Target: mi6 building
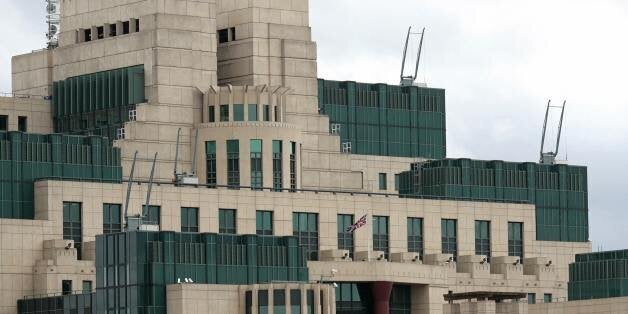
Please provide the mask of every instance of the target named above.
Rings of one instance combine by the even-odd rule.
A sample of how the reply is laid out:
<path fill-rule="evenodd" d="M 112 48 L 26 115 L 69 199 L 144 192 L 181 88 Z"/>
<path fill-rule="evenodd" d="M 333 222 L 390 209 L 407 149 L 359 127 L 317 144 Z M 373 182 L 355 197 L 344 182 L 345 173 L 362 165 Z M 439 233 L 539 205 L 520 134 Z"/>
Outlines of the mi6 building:
<path fill-rule="evenodd" d="M 521 299 L 534 304 L 568 299 L 569 266 L 578 254 L 592 251 L 588 236 L 587 168 L 544 160 L 540 163 L 447 159 L 445 90 L 415 85 L 388 85 L 318 79 L 317 48 L 310 35 L 308 0 L 59 0 L 49 5 L 60 5 L 58 39 L 46 49 L 12 58 L 13 96 L 0 99 L 0 314 L 36 313 L 443 313 L 446 294 Z M 516 308 L 519 303 L 505 303 L 498 306 Z"/>

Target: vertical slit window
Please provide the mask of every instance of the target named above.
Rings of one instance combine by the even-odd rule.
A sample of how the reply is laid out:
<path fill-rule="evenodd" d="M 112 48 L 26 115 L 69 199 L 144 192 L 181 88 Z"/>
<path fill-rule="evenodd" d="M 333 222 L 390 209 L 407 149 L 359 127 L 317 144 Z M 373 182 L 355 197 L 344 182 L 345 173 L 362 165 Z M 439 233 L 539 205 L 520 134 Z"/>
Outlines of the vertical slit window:
<path fill-rule="evenodd" d="M 248 121 L 258 121 L 258 106 L 255 104 L 249 104 L 248 107 Z"/>
<path fill-rule="evenodd" d="M 236 234 L 237 231 L 236 226 L 236 209 L 219 209 L 219 233 L 224 234 Z"/>
<path fill-rule="evenodd" d="M 208 106 L 208 122 L 212 123 L 215 122 L 216 122 L 215 115 L 215 106 Z"/>
<path fill-rule="evenodd" d="M 273 148 L 273 189 L 278 192 L 282 191 L 283 187 L 283 165 L 282 150 L 283 150 L 282 146 L 283 142 L 278 140 L 273 140 L 272 144 Z"/>
<path fill-rule="evenodd" d="M 254 189 L 259 190 L 263 188 L 263 174 L 262 151 L 262 140 L 258 139 L 250 139 L 251 176 L 251 187 Z"/>
<path fill-rule="evenodd" d="M 348 228 L 354 223 L 353 218 L 354 220 L 354 215 L 344 214 L 337 214 L 337 227 L 338 245 L 338 249 L 343 250 L 348 250 L 351 257 L 353 256 L 354 250 L 354 236 L 353 232 L 348 231 Z"/>
<path fill-rule="evenodd" d="M 103 234 L 116 233 L 121 232 L 121 204 L 103 204 Z"/>
<path fill-rule="evenodd" d="M 76 247 L 78 259 L 80 260 L 82 256 L 81 247 L 82 249 L 82 204 L 77 202 L 63 202 L 63 240 L 73 240 L 75 249 Z"/>
<path fill-rule="evenodd" d="M 444 254 L 452 254 L 455 261 L 457 258 L 457 221 L 453 219 L 441 219 L 441 230 L 442 252 Z"/>
<path fill-rule="evenodd" d="M 181 210 L 181 232 L 194 233 L 199 232 L 199 227 L 198 208 L 194 208 L 182 207 Z"/>
<path fill-rule="evenodd" d="M 508 222 L 508 256 L 514 256 L 519 257 L 521 263 L 523 262 L 523 258 L 524 254 L 523 249 L 523 223 L 519 222 Z"/>
<path fill-rule="evenodd" d="M 291 146 L 290 157 L 290 186 L 291 192 L 295 192 L 297 187 L 297 147 L 296 142 L 290 142 Z"/>
<path fill-rule="evenodd" d="M 385 216 L 373 216 L 373 251 L 383 251 L 386 259 L 389 255 L 389 217 Z"/>
<path fill-rule="evenodd" d="M 408 252 L 414 252 L 419 253 L 419 257 L 422 261 L 423 257 L 423 250 L 424 246 L 423 239 L 423 218 L 414 218 L 410 217 L 407 222 Z"/>
<path fill-rule="evenodd" d="M 231 188 L 238 188 L 240 185 L 240 178 L 239 155 L 239 140 L 227 140 L 227 185 Z"/>
<path fill-rule="evenodd" d="M 491 254 L 490 225 L 490 221 L 485 221 L 475 220 L 475 255 L 485 255 L 488 261 L 490 261 Z"/>
<path fill-rule="evenodd" d="M 293 235 L 298 238 L 299 245 L 306 250 L 306 256 L 308 260 L 317 260 L 318 258 L 319 237 L 318 220 L 318 214 L 314 213 L 301 213 L 295 212 L 293 215 Z"/>
<path fill-rule="evenodd" d="M 221 122 L 225 122 L 229 121 L 229 105 L 220 105 L 219 110 L 220 108 L 220 120 Z"/>
<path fill-rule="evenodd" d="M 267 211 L 257 210 L 256 213 L 256 235 L 273 235 L 273 211 Z"/>
<path fill-rule="evenodd" d="M 208 141 L 205 143 L 206 149 L 206 184 L 210 187 L 216 187 L 217 183 L 217 176 L 216 153 L 216 141 Z"/>

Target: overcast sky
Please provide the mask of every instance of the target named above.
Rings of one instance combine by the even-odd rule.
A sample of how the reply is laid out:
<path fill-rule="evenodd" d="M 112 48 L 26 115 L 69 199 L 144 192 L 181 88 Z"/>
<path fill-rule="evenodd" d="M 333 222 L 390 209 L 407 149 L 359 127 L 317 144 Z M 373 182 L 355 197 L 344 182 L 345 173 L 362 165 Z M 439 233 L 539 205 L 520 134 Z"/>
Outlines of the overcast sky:
<path fill-rule="evenodd" d="M 556 105 L 568 100 L 560 158 L 568 157 L 570 163 L 589 166 L 590 236 L 595 250 L 602 245 L 604 250 L 628 248 L 628 241 L 623 237 L 628 229 L 628 185 L 623 178 L 628 178 L 626 163 L 628 148 L 628 92 L 628 1 L 594 0 L 511 1 L 499 0 L 393 0 L 310 0 L 313 36 L 318 45 L 319 78 L 397 84 L 399 80 L 402 46 L 408 26 L 427 27 L 419 78 L 430 86 L 446 89 L 448 157 L 464 157 L 495 160 L 524 161 L 537 161 L 545 106 L 550 97 Z M 5 13 L 0 22 L 0 91 L 11 91 L 10 56 L 44 47 L 45 31 L 43 1 L 0 0 Z M 554 141 L 555 130 L 550 131 L 550 142 Z"/>

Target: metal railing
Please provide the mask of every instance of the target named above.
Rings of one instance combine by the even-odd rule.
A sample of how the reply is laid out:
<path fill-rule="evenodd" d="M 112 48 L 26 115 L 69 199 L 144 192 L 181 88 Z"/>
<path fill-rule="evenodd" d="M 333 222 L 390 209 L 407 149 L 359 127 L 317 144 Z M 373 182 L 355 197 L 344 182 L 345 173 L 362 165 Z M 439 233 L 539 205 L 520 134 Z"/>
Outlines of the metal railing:
<path fill-rule="evenodd" d="M 87 295 L 93 293 L 94 291 L 87 292 L 83 290 L 71 290 L 73 291 L 63 292 L 55 292 L 44 294 L 40 294 L 24 296 L 23 297 L 22 299 L 26 300 L 35 299 L 41 299 L 59 297 L 69 296 L 76 295 Z"/>
<path fill-rule="evenodd" d="M 0 92 L 0 97 L 14 98 L 27 99 L 36 99 L 51 100 L 53 96 L 47 95 L 42 95 L 22 94 L 18 93 Z"/>

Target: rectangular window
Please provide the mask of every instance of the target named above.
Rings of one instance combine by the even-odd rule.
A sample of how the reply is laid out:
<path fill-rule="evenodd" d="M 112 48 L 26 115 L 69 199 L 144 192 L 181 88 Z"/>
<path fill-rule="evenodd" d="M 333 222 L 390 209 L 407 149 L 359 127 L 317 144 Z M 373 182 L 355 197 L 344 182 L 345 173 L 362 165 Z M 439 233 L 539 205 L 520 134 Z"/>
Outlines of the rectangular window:
<path fill-rule="evenodd" d="M 215 116 L 215 106 L 208 106 L 208 122 L 212 123 L 216 121 Z"/>
<path fill-rule="evenodd" d="M 92 281 L 82 281 L 82 292 L 86 294 L 92 292 Z"/>
<path fill-rule="evenodd" d="M 240 104 L 234 104 L 233 107 L 234 121 L 244 121 L 244 105 Z"/>
<path fill-rule="evenodd" d="M 62 295 L 71 295 L 72 293 L 72 281 L 70 280 L 62 280 Z"/>
<path fill-rule="evenodd" d="M 286 312 L 286 295 L 285 290 L 281 289 L 274 289 L 273 294 L 274 313 L 277 314 L 285 314 Z"/>
<path fill-rule="evenodd" d="M 407 227 L 408 247 L 408 252 L 414 252 L 419 253 L 419 257 L 422 261 L 423 257 L 423 250 L 424 246 L 423 239 L 423 218 L 416 218 L 408 217 Z"/>
<path fill-rule="evenodd" d="M 97 38 L 99 39 L 103 39 L 104 37 L 104 26 L 100 26 L 96 28 L 97 30 Z"/>
<path fill-rule="evenodd" d="M 476 220 L 475 223 L 475 255 L 485 255 L 490 262 L 491 255 L 490 230 L 490 222 L 486 221 Z"/>
<path fill-rule="evenodd" d="M 319 239 L 318 218 L 318 213 L 303 213 L 295 212 L 293 215 L 293 235 L 297 237 L 300 246 L 306 249 L 306 258 L 309 260 L 317 260 L 318 254 Z"/>
<path fill-rule="evenodd" d="M 257 210 L 256 213 L 256 235 L 273 235 L 273 211 L 267 211 Z"/>
<path fill-rule="evenodd" d="M 27 117 L 25 116 L 18 116 L 18 131 L 23 132 L 27 132 L 28 126 Z"/>
<path fill-rule="evenodd" d="M 236 226 L 236 209 L 219 209 L 219 233 L 224 234 L 236 234 L 237 231 Z"/>
<path fill-rule="evenodd" d="M 291 289 L 290 292 L 290 305 L 291 313 L 301 313 L 301 291 L 297 289 Z"/>
<path fill-rule="evenodd" d="M 551 303 L 552 301 L 552 294 L 546 293 L 544 295 L 544 303 Z"/>
<path fill-rule="evenodd" d="M 151 225 L 155 225 L 160 226 L 161 219 L 160 214 L 160 206 L 150 205 L 149 205 L 147 209 L 145 211 L 146 216 L 143 221 L 143 223 Z"/>
<path fill-rule="evenodd" d="M 267 314 L 269 313 L 268 309 L 269 301 L 268 290 L 258 290 L 258 314 Z"/>
<path fill-rule="evenodd" d="M 122 24 L 123 28 L 123 32 L 121 33 L 125 34 L 129 34 L 130 32 L 130 22 L 128 21 L 124 21 Z"/>
<path fill-rule="evenodd" d="M 239 155 L 239 140 L 227 140 L 227 185 L 231 188 L 238 188 L 240 185 L 240 178 Z"/>
<path fill-rule="evenodd" d="M 273 148 L 273 187 L 274 191 L 280 192 L 283 188 L 283 174 L 282 167 L 283 169 L 282 148 L 282 141 L 277 140 L 273 140 L 272 144 Z"/>
<path fill-rule="evenodd" d="M 337 214 L 337 227 L 338 245 L 338 249 L 343 250 L 348 250 L 351 256 L 353 256 L 354 250 L 354 236 L 353 232 L 346 231 L 348 230 L 346 229 L 354 223 L 354 216 L 347 214 Z"/>
<path fill-rule="evenodd" d="M 296 165 L 297 155 L 296 142 L 290 142 L 291 146 L 290 157 L 290 186 L 291 192 L 295 192 L 297 187 L 297 172 L 296 174 L 297 168 L 297 163 Z"/>
<path fill-rule="evenodd" d="M 118 233 L 122 231 L 121 224 L 121 204 L 103 204 L 103 233 L 106 234 L 114 233 Z"/>
<path fill-rule="evenodd" d="M 265 105 L 263 106 L 264 110 L 263 115 L 263 120 L 266 121 L 270 121 L 270 107 L 269 105 Z"/>
<path fill-rule="evenodd" d="M 523 249 L 523 223 L 517 222 L 508 222 L 508 256 L 515 256 L 519 257 L 521 263 L 523 263 L 523 258 L 524 254 Z"/>
<path fill-rule="evenodd" d="M 220 121 L 223 122 L 229 121 L 229 105 L 220 105 Z"/>
<path fill-rule="evenodd" d="M 385 258 L 388 258 L 389 252 L 389 217 L 385 216 L 373 216 L 373 251 L 383 251 L 385 255 Z"/>
<path fill-rule="evenodd" d="M 63 240 L 73 240 L 75 249 L 76 247 L 78 259 L 80 260 L 82 255 L 81 249 L 82 245 L 82 204 L 77 202 L 63 202 Z"/>
<path fill-rule="evenodd" d="M 116 36 L 117 34 L 117 28 L 116 30 L 117 25 L 114 23 L 115 24 L 110 24 L 109 27 L 109 36 L 112 37 Z"/>
<path fill-rule="evenodd" d="M 379 178 L 379 190 L 387 190 L 387 177 L 386 173 L 379 173 L 378 180 Z"/>
<path fill-rule="evenodd" d="M 139 19 L 135 19 L 135 31 L 138 32 L 140 31 L 140 21 Z"/>
<path fill-rule="evenodd" d="M 528 303 L 529 304 L 535 304 L 536 302 L 536 294 L 534 293 L 528 293 L 527 297 Z"/>
<path fill-rule="evenodd" d="M 251 176 L 251 187 L 254 189 L 261 190 L 263 187 L 263 176 L 262 153 L 262 140 L 258 139 L 250 139 Z"/>
<path fill-rule="evenodd" d="M 236 29 L 235 27 L 231 27 L 230 30 L 230 39 L 231 41 L 235 41 L 236 39 Z"/>
<path fill-rule="evenodd" d="M 217 183 L 217 178 L 216 155 L 216 141 L 208 141 L 204 144 L 206 144 L 206 184 L 210 187 L 216 187 Z"/>
<path fill-rule="evenodd" d="M 395 191 L 399 191 L 399 190 L 400 175 L 399 174 L 395 174 L 394 177 L 394 187 Z"/>
<path fill-rule="evenodd" d="M 91 35 L 92 35 L 91 33 L 91 29 L 85 29 L 84 32 L 84 38 L 85 42 L 90 42 L 92 40 Z"/>
<path fill-rule="evenodd" d="M 198 214 L 199 208 L 181 207 L 181 232 L 194 233 L 199 232 L 199 221 Z"/>
<path fill-rule="evenodd" d="M 219 44 L 228 42 L 229 40 L 229 34 L 228 29 L 220 29 L 222 30 L 218 30 L 218 42 Z"/>
<path fill-rule="evenodd" d="M 249 104 L 248 107 L 248 121 L 258 121 L 258 106 L 255 104 Z"/>
<path fill-rule="evenodd" d="M 0 115 L 0 131 L 8 131 L 8 115 Z"/>
<path fill-rule="evenodd" d="M 441 229 L 442 251 L 443 254 L 453 254 L 454 260 L 457 259 L 457 221 L 453 219 L 441 219 Z"/>

